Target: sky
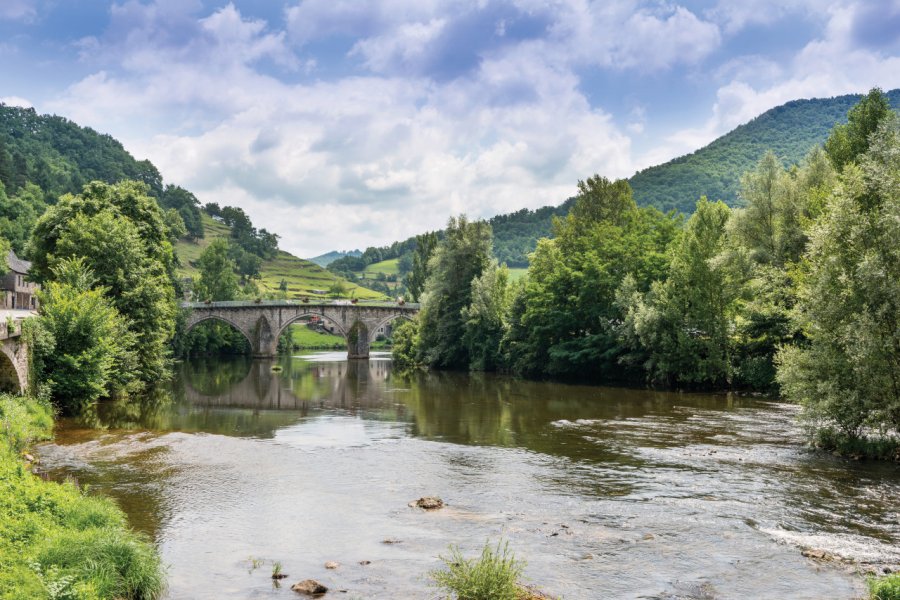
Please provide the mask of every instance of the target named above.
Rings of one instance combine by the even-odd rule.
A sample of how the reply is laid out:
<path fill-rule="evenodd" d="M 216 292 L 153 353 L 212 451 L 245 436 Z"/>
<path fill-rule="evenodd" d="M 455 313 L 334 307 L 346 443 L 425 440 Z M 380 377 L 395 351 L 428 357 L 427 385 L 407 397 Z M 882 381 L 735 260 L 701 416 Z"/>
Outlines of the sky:
<path fill-rule="evenodd" d="M 629 0 L 384 0 L 378 3 L 364 0 L 0 0 L 0 101 L 63 116 L 119 139 L 137 159 L 150 158 L 166 181 L 189 188 L 201 201 L 242 207 L 256 224 L 280 235 L 282 248 L 305 258 L 330 250 L 382 245 L 443 226 L 451 215 L 463 213 L 476 218 L 561 202 L 575 193 L 577 181 L 598 174 L 617 179 L 696 149 L 772 107 L 790 100 L 900 87 L 900 0 L 739 0 L 660 2 Z"/>

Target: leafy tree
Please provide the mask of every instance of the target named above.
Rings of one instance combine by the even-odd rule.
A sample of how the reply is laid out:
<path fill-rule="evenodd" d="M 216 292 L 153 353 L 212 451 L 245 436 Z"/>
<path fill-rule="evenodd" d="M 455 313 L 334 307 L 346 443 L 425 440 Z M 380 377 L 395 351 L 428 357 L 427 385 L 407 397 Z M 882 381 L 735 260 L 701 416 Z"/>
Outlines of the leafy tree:
<path fill-rule="evenodd" d="M 664 216 L 654 209 L 637 209 L 626 181 L 613 182 L 597 176 L 579 184 L 579 194 L 569 215 L 554 222 L 555 239 L 541 239 L 533 256 L 521 298 L 516 298 L 506 346 L 512 370 L 532 374 L 573 375 L 620 379 L 625 375 L 619 359 L 624 349 L 619 342 L 618 324 L 624 315 L 615 301 L 616 291 L 628 274 L 632 274 L 639 288 L 646 289 L 652 280 L 662 278 L 667 266 L 666 249 L 677 231 L 678 221 L 674 216 Z"/>
<path fill-rule="evenodd" d="M 495 263 L 484 270 L 482 274 L 473 280 L 471 286 L 471 303 L 461 311 L 464 322 L 464 340 L 469 356 L 469 369 L 477 371 L 493 371 L 501 367 L 501 343 L 505 330 L 505 319 L 511 299 L 511 292 L 508 269 L 505 265 L 499 266 Z"/>
<path fill-rule="evenodd" d="M 868 150 L 845 164 L 839 183 L 822 217 L 813 230 L 807 257 L 807 270 L 800 282 L 797 323 L 808 339 L 808 344 L 784 347 L 778 357 L 778 379 L 786 396 L 801 403 L 806 417 L 822 432 L 834 428 L 850 438 L 860 437 L 869 428 L 882 431 L 900 431 L 900 157 L 900 119 L 893 115 L 882 120 L 874 135 L 868 138 Z M 839 137 L 849 133 L 837 131 Z"/>
<path fill-rule="evenodd" d="M 330 297 L 335 298 L 341 298 L 347 295 L 347 288 L 344 283 L 341 279 L 335 279 L 330 286 L 327 292 Z"/>
<path fill-rule="evenodd" d="M 201 300 L 224 301 L 234 300 L 237 296 L 239 290 L 237 276 L 235 275 L 236 265 L 229 257 L 229 244 L 227 240 L 218 237 L 212 241 L 202 253 L 198 260 L 198 268 L 200 272 L 200 277 L 195 287 L 196 297 Z"/>
<path fill-rule="evenodd" d="M 392 359 L 395 365 L 402 368 L 415 366 L 420 363 L 418 357 L 420 344 L 419 331 L 419 322 L 416 320 L 404 320 L 393 329 L 392 336 Z"/>
<path fill-rule="evenodd" d="M 81 257 L 60 260 L 54 264 L 54 280 L 47 282 L 39 295 L 41 302 L 40 325 L 51 337 L 52 343 L 39 346 L 40 355 L 37 360 L 41 367 L 40 379 L 47 382 L 53 399 L 63 412 L 70 414 L 99 398 L 124 389 L 133 378 L 134 348 L 137 338 L 129 329 L 125 320 L 110 302 L 105 288 L 97 286 L 93 275 Z"/>
<path fill-rule="evenodd" d="M 456 369 L 468 368 L 470 363 L 468 348 L 464 340 L 465 327 L 463 309 L 472 303 L 472 283 L 489 266 L 491 257 L 491 227 L 484 221 L 471 222 L 463 215 L 449 220 L 445 238 L 439 244 L 429 262 L 429 273 L 422 299 L 423 305 L 419 318 L 420 326 L 420 362 L 433 367 Z"/>
<path fill-rule="evenodd" d="M 29 245 L 33 266 L 32 276 L 43 282 L 51 281 L 58 262 L 67 258 L 83 257 L 85 266 L 94 273 L 96 286 L 103 289 L 112 304 L 127 321 L 129 329 L 136 337 L 137 372 L 140 380 L 149 383 L 165 380 L 168 376 L 169 358 L 168 344 L 174 333 L 175 322 L 174 271 L 174 254 L 159 205 L 147 195 L 147 187 L 142 183 L 128 181 L 113 185 L 97 182 L 89 183 L 78 196 L 65 195 L 38 220 Z"/>
<path fill-rule="evenodd" d="M 743 281 L 732 272 L 728 262 L 716 259 L 724 252 L 726 241 L 726 224 L 730 215 L 730 209 L 722 202 L 711 203 L 702 197 L 674 250 L 667 279 L 655 282 L 645 297 L 630 290 L 620 290 L 620 296 L 631 296 L 631 301 L 626 318 L 626 327 L 631 328 L 647 354 L 645 367 L 651 380 L 671 384 L 716 386 L 729 383 L 731 371 L 729 334 L 734 313 L 743 288 Z"/>
<path fill-rule="evenodd" d="M 186 232 L 179 237 L 186 235 L 191 239 L 200 239 L 204 237 L 204 229 L 198 200 L 192 193 L 179 186 L 167 185 L 160 199 L 161 208 L 175 210 L 182 217 Z"/>
<path fill-rule="evenodd" d="M 404 283 L 413 302 L 418 302 L 422 293 L 425 288 L 425 284 L 428 277 L 428 265 L 438 243 L 438 235 L 434 232 L 430 232 L 415 237 L 416 244 L 413 253 L 410 271 L 404 279 Z"/>
<path fill-rule="evenodd" d="M 825 149 L 838 172 L 851 162 L 855 162 L 858 157 L 866 152 L 869 147 L 869 138 L 877 129 L 880 123 L 891 114 L 891 108 L 889 100 L 879 88 L 874 88 L 848 112 L 848 123 L 836 125 L 825 144 Z"/>
<path fill-rule="evenodd" d="M 164 214 L 164 219 L 170 243 L 175 244 L 177 240 L 185 236 L 187 232 L 184 221 L 180 213 L 174 209 L 168 209 Z"/>

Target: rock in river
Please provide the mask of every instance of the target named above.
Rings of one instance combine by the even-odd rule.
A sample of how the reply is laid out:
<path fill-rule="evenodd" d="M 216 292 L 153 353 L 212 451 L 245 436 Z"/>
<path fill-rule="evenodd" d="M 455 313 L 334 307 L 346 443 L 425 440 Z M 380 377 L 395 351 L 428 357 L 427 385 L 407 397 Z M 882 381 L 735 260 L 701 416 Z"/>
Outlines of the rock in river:
<path fill-rule="evenodd" d="M 295 592 L 312 596 L 316 596 L 324 594 L 328 591 L 327 587 L 312 579 L 308 579 L 295 583 L 290 589 Z"/>
<path fill-rule="evenodd" d="M 413 507 L 417 507 L 428 510 L 432 510 L 442 508 L 444 505 L 443 499 L 437 497 L 427 496 L 409 503 L 409 506 Z"/>
<path fill-rule="evenodd" d="M 339 563 L 335 561 L 327 561 L 324 565 L 326 569 L 336 569 L 339 567 Z"/>

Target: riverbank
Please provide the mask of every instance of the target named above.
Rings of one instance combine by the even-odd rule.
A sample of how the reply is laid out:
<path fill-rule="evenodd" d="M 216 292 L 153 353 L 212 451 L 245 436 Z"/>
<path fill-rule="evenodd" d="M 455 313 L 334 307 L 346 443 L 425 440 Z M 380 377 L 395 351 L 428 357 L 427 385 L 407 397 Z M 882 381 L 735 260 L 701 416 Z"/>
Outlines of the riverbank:
<path fill-rule="evenodd" d="M 0 597 L 37 599 L 52 598 L 109 599 L 113 598 L 151 600 L 160 596 L 165 583 L 161 559 L 152 544 L 129 528 L 125 515 L 112 500 L 88 495 L 73 480 L 62 484 L 42 480 L 31 472 L 32 457 L 25 452 L 33 442 L 51 439 L 53 430 L 52 407 L 35 399 L 0 395 Z"/>

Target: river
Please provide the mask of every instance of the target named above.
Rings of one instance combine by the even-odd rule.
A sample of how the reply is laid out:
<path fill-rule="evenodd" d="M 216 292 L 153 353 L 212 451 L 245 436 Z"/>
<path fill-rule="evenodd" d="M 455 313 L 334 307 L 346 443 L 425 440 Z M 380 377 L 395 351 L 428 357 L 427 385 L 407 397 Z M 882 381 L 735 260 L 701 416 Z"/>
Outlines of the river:
<path fill-rule="evenodd" d="M 396 374 L 387 356 L 374 354 L 370 361 L 346 361 L 341 353 L 317 353 L 271 361 L 211 359 L 183 364 L 170 392 L 138 403 L 107 403 L 88 419 L 60 421 L 54 442 L 39 447 L 43 468 L 53 478 L 69 477 L 117 500 L 135 527 L 153 537 L 168 567 L 169 599 L 293 598 L 289 583 L 312 577 L 328 586 L 338 598 L 439 598 L 426 577 L 453 543 L 472 556 L 488 541 L 505 540 L 526 563 L 526 578 L 548 593 L 568 599 L 647 598 L 850 599 L 864 594 L 864 579 L 853 571 L 900 567 L 900 469 L 896 465 L 848 461 L 806 449 L 793 405 L 745 397 L 675 393 L 526 381 L 501 376 L 442 373 Z M 425 494 L 440 496 L 448 506 L 430 513 L 407 505 Z M 820 562 L 801 556 L 802 548 L 816 548 L 858 564 Z M 276 560 L 290 576 L 277 588 L 269 576 Z M 325 569 L 326 560 L 341 563 L 337 569 Z"/>

